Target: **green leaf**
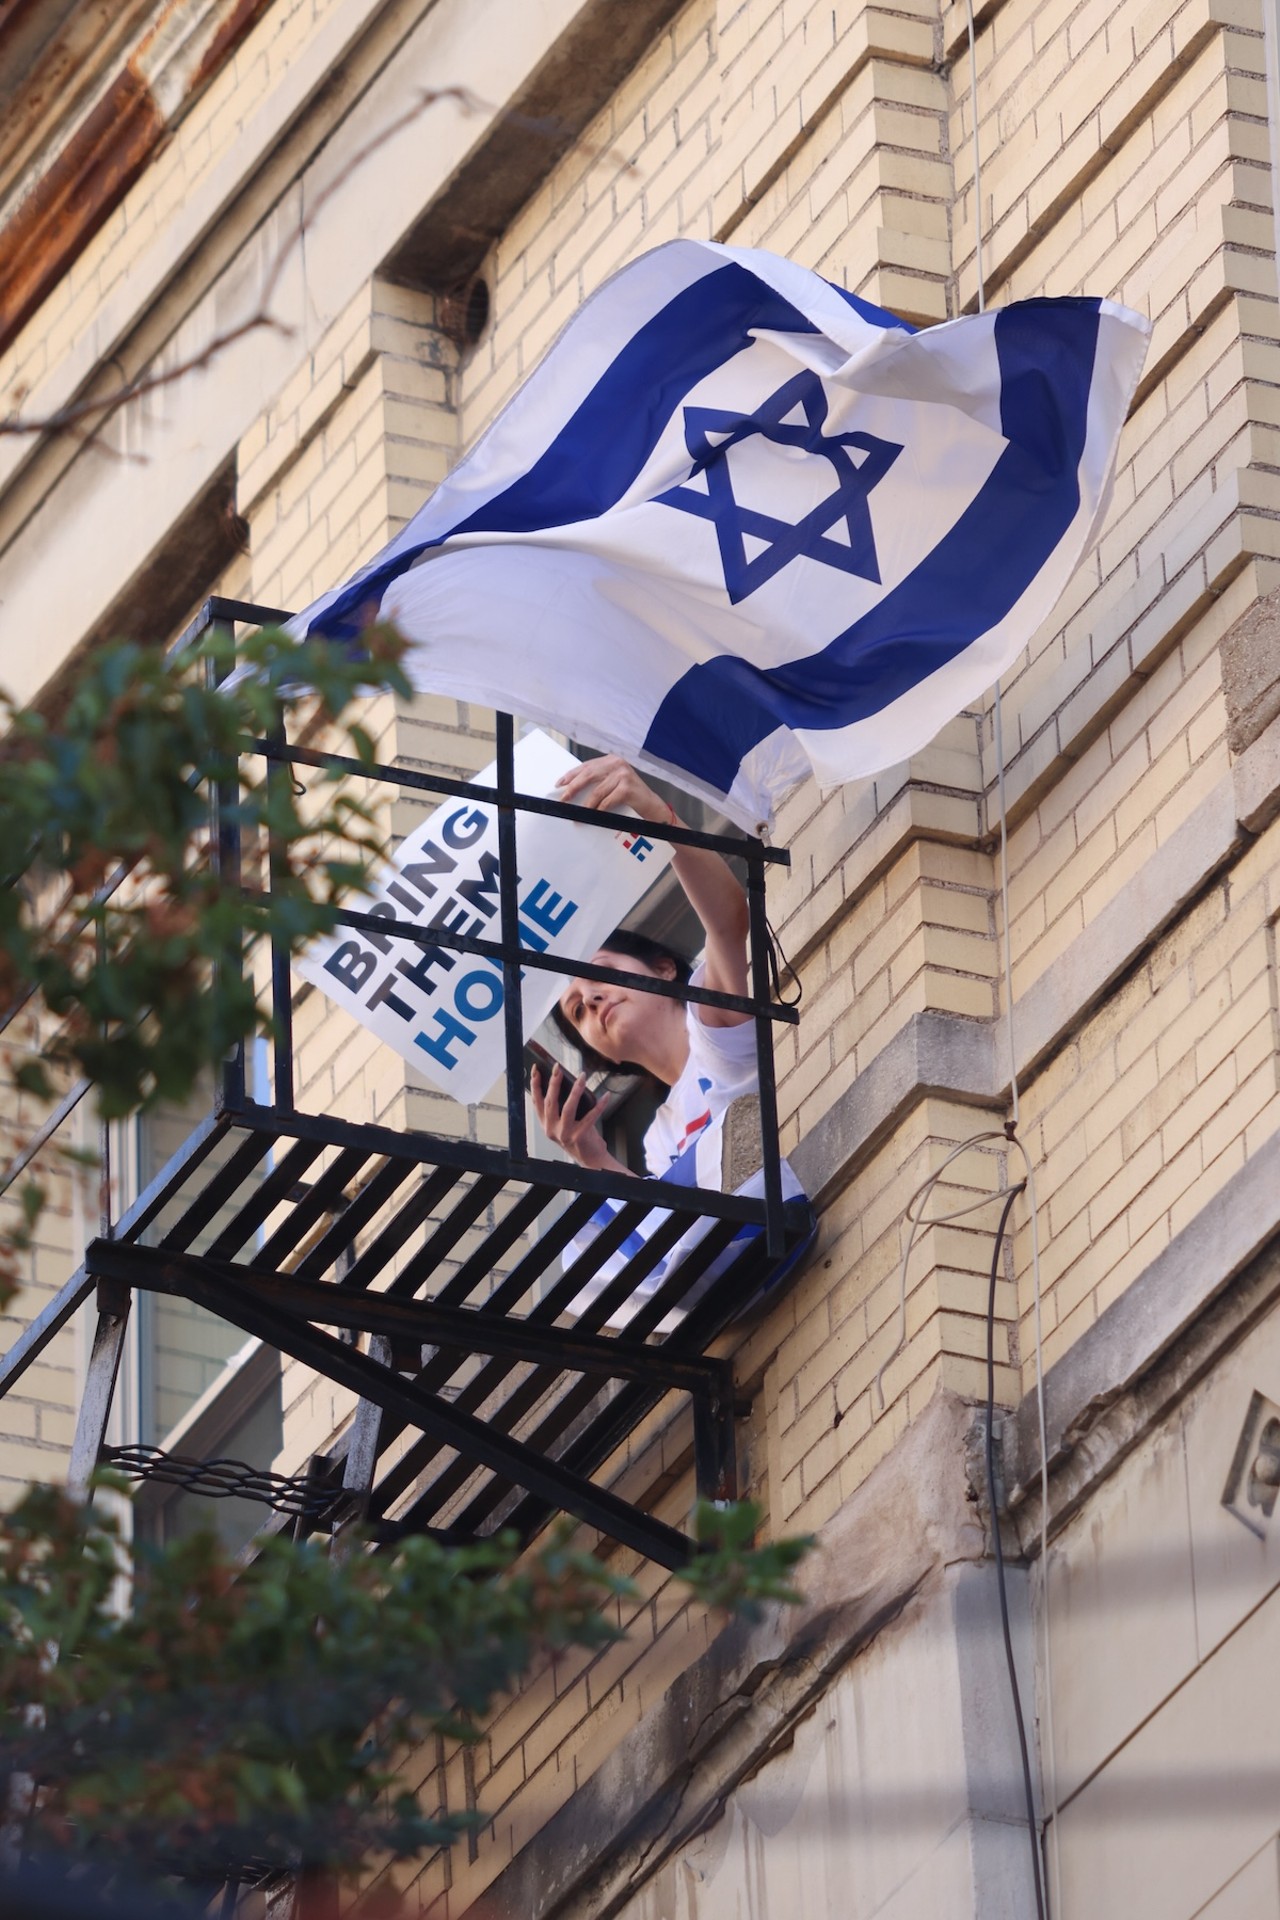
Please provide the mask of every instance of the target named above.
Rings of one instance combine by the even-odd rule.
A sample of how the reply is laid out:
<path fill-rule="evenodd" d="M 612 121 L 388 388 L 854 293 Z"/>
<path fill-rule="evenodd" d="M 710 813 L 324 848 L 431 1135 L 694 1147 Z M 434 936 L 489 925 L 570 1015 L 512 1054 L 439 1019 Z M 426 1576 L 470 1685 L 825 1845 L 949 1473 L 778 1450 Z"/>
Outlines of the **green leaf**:
<path fill-rule="evenodd" d="M 38 1059 L 29 1059 L 15 1067 L 13 1077 L 15 1085 L 21 1090 L 43 1101 L 50 1101 L 54 1096 L 54 1088 L 45 1062 Z"/>

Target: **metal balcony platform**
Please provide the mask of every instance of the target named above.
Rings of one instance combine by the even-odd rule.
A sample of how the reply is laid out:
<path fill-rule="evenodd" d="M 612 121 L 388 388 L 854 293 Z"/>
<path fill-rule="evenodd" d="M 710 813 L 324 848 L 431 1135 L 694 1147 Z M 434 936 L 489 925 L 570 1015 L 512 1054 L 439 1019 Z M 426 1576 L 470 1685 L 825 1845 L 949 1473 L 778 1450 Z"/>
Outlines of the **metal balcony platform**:
<path fill-rule="evenodd" d="M 507 1527 L 528 1540 L 559 1510 L 669 1567 L 692 1553 L 690 1538 L 615 1492 L 601 1473 L 664 1400 L 689 1397 L 697 1490 L 708 1499 L 736 1497 L 733 1367 L 708 1348 L 736 1316 L 789 1273 L 814 1233 L 808 1203 L 781 1201 L 769 1022 L 796 1018 L 770 997 L 763 909 L 764 866 L 775 850 L 675 827 L 652 832 L 744 856 L 752 921 L 753 997 L 760 1061 L 764 1199 L 600 1172 L 530 1155 L 524 1133 L 518 968 L 540 962 L 520 945 L 511 887 L 505 887 L 500 942 L 467 941 L 405 925 L 404 938 L 491 954 L 509 981 L 507 1148 L 300 1112 L 293 1097 L 288 957 L 273 964 L 277 1041 L 272 1105 L 247 1099 L 244 1057 L 231 1061 L 212 1111 L 129 1211 L 88 1245 L 84 1265 L 0 1364 L 0 1394 L 8 1389 L 81 1303 L 97 1292 L 98 1319 L 69 1476 L 83 1484 L 100 1459 L 134 1291 L 179 1295 L 354 1393 L 358 1409 L 341 1442 L 308 1466 L 305 1497 L 272 1499 L 269 1472 L 251 1476 L 297 1529 L 336 1528 L 358 1518 L 383 1542 L 417 1531 L 468 1541 Z M 617 817 L 525 799 L 512 787 L 512 724 L 498 717 L 498 789 L 473 789 L 513 819 L 523 805 L 616 828 Z M 395 768 L 360 768 L 361 776 L 455 793 L 462 783 Z M 281 764 L 322 765 L 276 740 L 252 748 Z M 165 1467 L 143 1450 L 125 1450 L 118 1463 L 141 1476 Z M 211 602 L 209 621 L 261 618 L 262 610 Z M 604 1198 L 619 1203 L 614 1218 L 588 1231 Z"/>

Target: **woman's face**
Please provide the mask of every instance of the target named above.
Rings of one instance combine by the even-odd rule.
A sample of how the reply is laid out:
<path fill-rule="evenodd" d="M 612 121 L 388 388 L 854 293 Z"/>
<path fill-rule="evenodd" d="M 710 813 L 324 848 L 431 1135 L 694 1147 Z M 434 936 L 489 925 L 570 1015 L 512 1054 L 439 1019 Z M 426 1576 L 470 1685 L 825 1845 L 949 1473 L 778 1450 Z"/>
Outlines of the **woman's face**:
<path fill-rule="evenodd" d="M 683 1028 L 684 1012 L 680 1003 L 615 983 L 573 979 L 560 998 L 560 1009 L 585 1044 L 611 1062 L 630 1061 L 642 1066 L 650 1066 L 655 1054 L 655 1043 L 673 1017 Z M 659 978 L 675 978 L 674 971 L 669 965 L 654 967 L 637 958 L 602 948 L 592 956 L 592 964 Z"/>

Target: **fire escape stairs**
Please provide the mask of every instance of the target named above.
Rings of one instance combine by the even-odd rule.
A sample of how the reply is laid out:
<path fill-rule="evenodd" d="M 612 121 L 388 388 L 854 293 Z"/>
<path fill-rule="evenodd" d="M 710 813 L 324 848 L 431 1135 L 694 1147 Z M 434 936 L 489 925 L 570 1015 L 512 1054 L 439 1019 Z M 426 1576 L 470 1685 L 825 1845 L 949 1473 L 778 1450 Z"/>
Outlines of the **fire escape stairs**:
<path fill-rule="evenodd" d="M 742 1311 L 790 1276 L 815 1234 L 809 1204 L 781 1199 L 769 1022 L 796 1018 L 770 995 L 763 913 L 765 864 L 785 857 L 757 842 L 666 830 L 669 837 L 722 847 L 746 859 L 752 927 L 753 1013 L 761 1039 L 763 1199 L 596 1173 L 530 1155 L 524 1136 L 518 1029 L 508 1031 L 507 1148 L 299 1111 L 293 1099 L 287 961 L 275 963 L 276 1071 L 271 1105 L 247 1098 L 244 1057 L 231 1061 L 211 1111 L 131 1208 L 88 1244 L 83 1265 L 0 1362 L 0 1394 L 7 1392 L 77 1308 L 96 1295 L 97 1315 L 68 1478 L 83 1486 L 99 1462 L 210 1493 L 242 1492 L 275 1509 L 274 1526 L 337 1531 L 356 1521 L 384 1543 L 417 1531 L 465 1542 L 508 1528 L 527 1541 L 560 1511 L 669 1568 L 688 1561 L 694 1542 L 626 1492 L 625 1448 L 669 1396 L 689 1396 L 696 1484 L 701 1497 L 726 1501 L 738 1495 L 733 1364 L 712 1346 Z M 107 1425 L 135 1292 L 190 1300 L 357 1396 L 355 1415 L 338 1443 L 294 1477 L 232 1463 L 177 1460 L 153 1448 L 107 1446 Z M 515 820 L 511 720 L 499 715 L 497 805 Z M 245 619 L 261 625 L 268 610 L 211 600 L 192 632 Z M 449 791 L 458 784 L 381 766 L 367 776 Z M 505 975 L 516 981 L 521 955 L 513 914 L 502 930 Z M 279 740 L 253 745 L 281 765 L 316 763 Z M 617 1211 L 584 1235 L 607 1197 Z"/>

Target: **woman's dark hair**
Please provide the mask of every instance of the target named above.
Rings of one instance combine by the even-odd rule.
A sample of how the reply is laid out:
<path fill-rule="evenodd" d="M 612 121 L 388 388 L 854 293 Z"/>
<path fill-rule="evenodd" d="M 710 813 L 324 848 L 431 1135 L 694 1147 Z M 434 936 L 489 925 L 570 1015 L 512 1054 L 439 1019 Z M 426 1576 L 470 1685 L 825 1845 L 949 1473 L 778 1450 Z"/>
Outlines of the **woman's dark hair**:
<path fill-rule="evenodd" d="M 655 972 L 666 962 L 673 968 L 675 982 L 688 983 L 694 968 L 689 959 L 664 943 L 626 928 L 618 928 L 600 944 L 600 949 L 628 958 L 638 960 Z M 561 1034 L 571 1042 L 580 1055 L 587 1070 L 601 1072 L 627 1071 L 637 1073 L 646 1071 L 630 1063 L 611 1061 L 587 1045 L 557 1001 L 552 1010 L 555 1023 Z"/>

